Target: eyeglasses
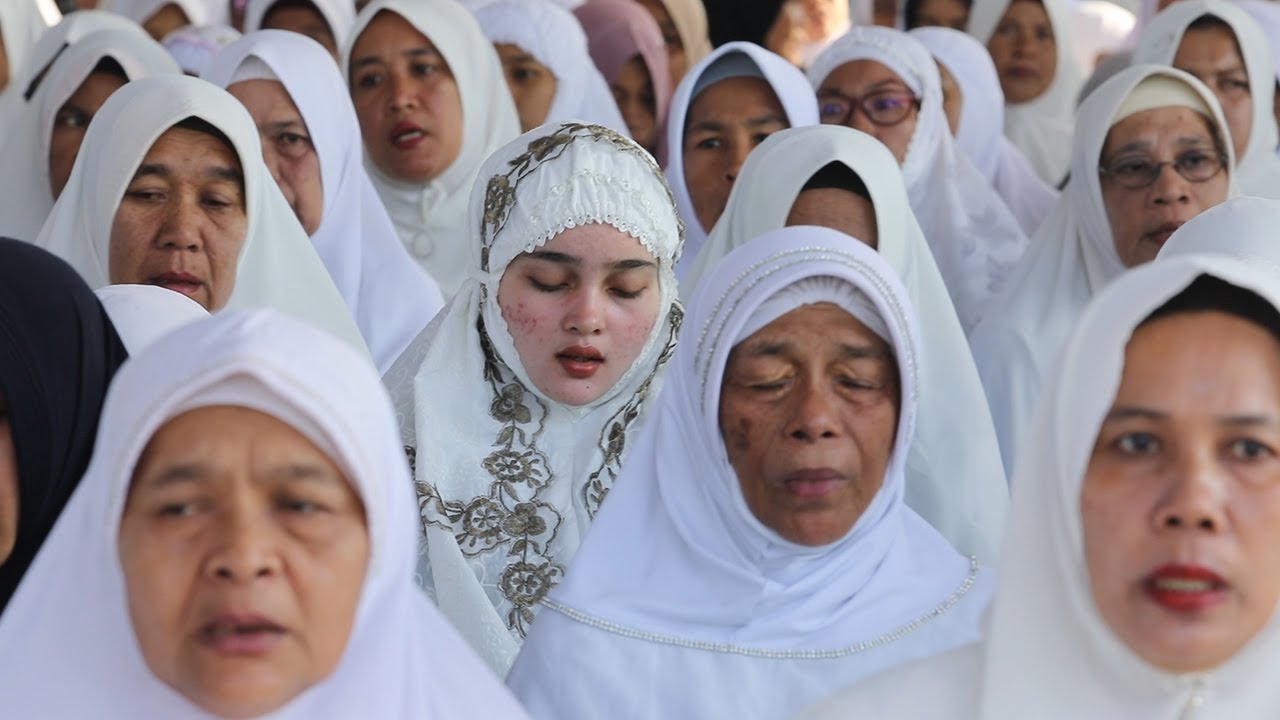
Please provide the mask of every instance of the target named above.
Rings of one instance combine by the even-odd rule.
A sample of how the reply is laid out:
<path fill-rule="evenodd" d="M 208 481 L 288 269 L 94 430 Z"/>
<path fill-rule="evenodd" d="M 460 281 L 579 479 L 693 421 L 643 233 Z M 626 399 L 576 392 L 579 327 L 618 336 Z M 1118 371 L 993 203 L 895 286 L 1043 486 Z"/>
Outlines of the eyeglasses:
<path fill-rule="evenodd" d="M 1156 182 L 1166 165 L 1171 166 L 1183 178 L 1189 182 L 1196 183 L 1206 182 L 1218 174 L 1226 164 L 1227 159 L 1224 154 L 1209 152 L 1202 150 L 1188 150 L 1172 161 L 1157 162 L 1148 157 L 1134 156 L 1118 159 L 1108 166 L 1099 168 L 1099 175 L 1110 178 L 1121 187 L 1135 190 L 1148 188 Z"/>
<path fill-rule="evenodd" d="M 914 108 L 919 108 L 920 101 L 910 93 L 902 90 L 883 90 L 859 98 L 847 96 L 833 91 L 825 91 L 818 97 L 820 121 L 824 124 L 847 124 L 855 108 L 860 109 L 870 122 L 882 126 L 892 126 L 903 122 Z"/>

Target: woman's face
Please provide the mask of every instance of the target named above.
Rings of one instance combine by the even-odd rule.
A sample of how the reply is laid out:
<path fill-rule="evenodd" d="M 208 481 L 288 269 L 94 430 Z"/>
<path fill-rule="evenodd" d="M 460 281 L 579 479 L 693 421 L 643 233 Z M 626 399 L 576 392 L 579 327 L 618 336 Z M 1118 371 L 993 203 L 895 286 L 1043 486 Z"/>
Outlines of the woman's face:
<path fill-rule="evenodd" d="M 1102 196 L 1117 253 L 1127 268 L 1151 261 L 1176 229 L 1200 213 L 1224 201 L 1230 185 L 1225 168 L 1203 182 L 1190 181 L 1171 166 L 1163 166 L 1154 183 L 1144 188 L 1125 187 L 1116 177 L 1106 174 L 1100 176 Z M 1100 158 L 1100 166 L 1113 172 L 1154 163 L 1182 162 L 1187 168 L 1207 162 L 1217 162 L 1219 150 L 1206 118 L 1189 107 L 1164 107 L 1135 113 L 1113 126 L 1108 133 Z"/>
<path fill-rule="evenodd" d="M 922 0 L 916 10 L 916 27 L 941 26 L 961 31 L 965 31 L 968 21 L 969 7 L 960 0 Z"/>
<path fill-rule="evenodd" d="M 49 162 L 50 190 L 55 200 L 60 196 L 69 178 L 88 126 L 96 113 L 113 93 L 127 83 L 126 79 L 110 73 L 92 72 L 59 109 L 54 119 L 50 137 Z"/>
<path fill-rule="evenodd" d="M 893 154 L 900 164 L 904 162 L 918 122 L 919 107 L 915 105 L 914 94 L 902 79 L 888 67 L 873 60 L 861 59 L 848 62 L 835 68 L 820 84 L 817 94 L 822 121 L 827 124 L 840 124 L 871 135 L 882 142 Z M 869 101 L 879 106 L 913 103 L 900 121 L 890 125 L 879 124 L 871 120 L 862 104 Z M 832 108 L 846 109 L 842 116 L 831 112 Z"/>
<path fill-rule="evenodd" d="M 1026 103 L 1042 95 L 1051 85 L 1056 73 L 1057 55 L 1054 30 L 1044 6 L 1039 0 L 1013 0 L 989 40 L 987 46 L 997 70 L 1006 101 L 1010 104 Z"/>
<path fill-rule="evenodd" d="M 264 15 L 261 25 L 261 29 L 276 29 L 295 32 L 307 36 L 319 43 L 337 59 L 339 51 L 338 43 L 328 22 L 318 8 L 311 4 L 306 5 L 296 4 L 278 4 Z"/>
<path fill-rule="evenodd" d="M 936 63 L 939 70 L 943 100 L 943 107 L 948 123 L 950 133 L 955 137 L 959 127 L 963 104 L 963 97 L 959 86 L 955 78 L 942 63 Z"/>
<path fill-rule="evenodd" d="M 0 391 L 0 566 L 2 566 L 12 553 L 16 543 L 19 517 L 19 497 L 18 470 L 7 401 Z"/>
<path fill-rule="evenodd" d="M 233 84 L 226 89 L 243 104 L 253 118 L 259 130 L 264 160 L 293 211 L 308 234 L 313 236 L 319 228 L 323 219 L 324 199 L 320 161 L 306 124 L 299 110 L 281 82 L 270 80 L 249 80 Z"/>
<path fill-rule="evenodd" d="M 109 277 L 111 284 L 145 284 L 161 286 L 188 296 L 211 312 L 221 309 L 229 300 L 234 289 L 239 256 L 245 241 L 248 226 L 242 165 L 234 151 L 220 139 L 206 133 L 175 126 L 164 133 L 151 147 L 126 189 L 112 223 L 109 256 Z"/>
<path fill-rule="evenodd" d="M 656 97 L 650 73 L 641 56 L 636 54 L 624 64 L 617 77 L 610 85 L 612 93 L 632 139 L 651 153 L 655 155 L 658 141 L 657 113 Z"/>
<path fill-rule="evenodd" d="M 658 319 L 661 297 L 657 259 L 637 239 L 609 225 L 594 223 L 567 229 L 532 252 L 522 254 L 509 264 L 499 284 L 498 302 L 522 364 L 529 378 L 547 397 L 570 406 L 587 405 L 604 395 L 636 363 Z"/>
<path fill-rule="evenodd" d="M 672 87 L 677 86 L 689 68 L 688 60 L 684 44 L 674 20 L 662 0 L 637 0 L 655 19 L 662 34 L 668 53 Z"/>
<path fill-rule="evenodd" d="M 160 42 L 166 36 L 173 31 L 189 25 L 190 21 L 184 11 L 176 4 L 171 3 L 163 6 L 142 23 L 143 28 L 155 41 Z"/>
<path fill-rule="evenodd" d="M 502 63 L 508 87 L 516 105 L 523 131 L 528 131 L 543 124 L 555 99 L 557 90 L 557 79 L 553 72 L 520 46 L 509 43 L 496 43 L 495 48 Z"/>
<path fill-rule="evenodd" d="M 461 97 L 449 65 L 431 41 L 398 14 L 384 11 L 377 14 L 356 40 L 350 55 L 350 90 L 360 123 L 366 150 L 377 167 L 391 178 L 404 182 L 422 184 L 432 181 L 446 171 L 458 157 L 463 146 L 464 127 Z"/>
<path fill-rule="evenodd" d="M 1086 560 L 1094 603 L 1112 632 L 1142 658 L 1156 667 L 1175 673 L 1205 672 L 1228 660 L 1266 625 L 1280 594 L 1280 454 L 1280 344 L 1266 329 L 1233 315 L 1209 311 L 1169 315 L 1140 326 L 1128 343 L 1119 391 L 1099 433 L 1085 475 L 1080 502 Z"/>
<path fill-rule="evenodd" d="M 1252 127 L 1253 103 L 1247 70 L 1234 35 L 1227 27 L 1215 26 L 1209 28 L 1189 30 L 1185 33 L 1172 65 L 1193 75 L 1206 84 L 1218 99 L 1229 128 L 1236 157 L 1241 159 L 1248 144 Z"/>
<path fill-rule="evenodd" d="M 244 718 L 269 714 L 331 674 L 343 655 L 353 625 L 369 559 L 370 546 L 363 502 L 333 461 L 301 433 L 274 417 L 242 407 L 216 406 L 192 410 L 165 423 L 150 440 L 135 470 L 118 536 L 118 553 L 124 574 L 134 632 L 147 665 L 157 677 L 203 710 L 221 717 Z"/>
<path fill-rule="evenodd" d="M 805 225 L 831 228 L 857 239 L 873 248 L 878 247 L 878 227 L 874 208 L 870 200 L 852 191 L 840 188 L 828 187 L 802 190 L 798 195 L 790 210 L 785 225 L 790 226 Z"/>

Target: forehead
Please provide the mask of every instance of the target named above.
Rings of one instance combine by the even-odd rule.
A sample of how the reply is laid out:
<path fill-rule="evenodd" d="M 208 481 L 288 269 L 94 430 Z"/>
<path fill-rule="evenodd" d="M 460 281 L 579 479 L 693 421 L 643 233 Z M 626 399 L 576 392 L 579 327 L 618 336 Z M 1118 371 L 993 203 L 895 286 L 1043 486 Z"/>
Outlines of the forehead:
<path fill-rule="evenodd" d="M 172 127 L 161 135 L 153 144 L 142 161 L 143 165 L 164 165 L 173 175 L 200 174 L 211 168 L 231 168 L 239 170 L 241 165 L 238 155 L 219 138 L 207 133 L 180 127 Z"/>
<path fill-rule="evenodd" d="M 254 79 L 235 83 L 227 87 L 227 91 L 239 100 L 258 121 L 260 113 L 277 113 L 290 112 L 294 114 L 300 114 L 298 107 L 284 85 L 280 81 L 264 79 Z"/>
<path fill-rule="evenodd" d="M 1241 65 L 1242 60 L 1236 37 L 1228 26 L 1216 24 L 1205 28 L 1189 29 L 1184 33 L 1173 62 L 1177 65 L 1194 65 L 1201 67 L 1208 65 L 1217 69 Z"/>
<path fill-rule="evenodd" d="M 905 85 L 905 81 L 894 71 L 887 66 L 877 61 L 869 59 L 856 59 L 844 63 L 838 66 L 825 78 L 821 84 L 823 88 L 834 87 L 848 91 L 885 83 L 895 82 Z"/>
<path fill-rule="evenodd" d="M 781 102 L 768 82 L 761 78 L 741 76 L 724 79 L 709 86 L 695 98 L 690 106 L 687 122 L 691 124 L 706 119 L 722 117 L 735 120 L 746 120 L 765 113 L 785 114 Z"/>
<path fill-rule="evenodd" d="M 384 10 L 377 13 L 360 34 L 353 45 L 351 55 L 352 61 L 365 57 L 386 57 L 410 48 L 416 49 L 425 47 L 435 51 L 435 45 L 407 19 L 395 12 Z"/>
<path fill-rule="evenodd" d="M 1108 131 L 1102 152 L 1104 156 L 1136 144 L 1149 148 L 1166 148 L 1190 142 L 1212 144 L 1209 120 L 1189 107 L 1162 107 L 1139 112 L 1123 119 Z"/>
<path fill-rule="evenodd" d="M 1044 5 L 1038 0 L 1014 0 L 1008 7 L 1004 15 L 1004 19 L 1028 22 L 1051 23 Z"/>

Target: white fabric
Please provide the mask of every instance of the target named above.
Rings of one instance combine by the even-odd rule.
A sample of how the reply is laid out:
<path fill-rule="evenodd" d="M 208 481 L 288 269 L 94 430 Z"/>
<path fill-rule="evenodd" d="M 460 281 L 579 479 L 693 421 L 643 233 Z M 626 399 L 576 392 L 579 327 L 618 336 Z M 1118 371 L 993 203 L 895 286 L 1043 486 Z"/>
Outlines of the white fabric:
<path fill-rule="evenodd" d="M 144 663 L 132 630 L 117 537 L 130 479 L 143 447 L 163 424 L 185 410 L 227 403 L 249 407 L 287 422 L 323 450 L 340 467 L 363 503 L 368 527 L 370 558 L 350 639 L 334 673 L 269 716 L 272 720 L 369 717 L 390 720 L 521 718 L 525 715 L 423 596 L 411 580 L 415 531 L 410 486 L 386 396 L 364 358 L 325 334 L 272 312 L 230 312 L 183 328 L 129 360 L 112 383 L 89 471 L 5 612 L 0 629 L 6 651 L 0 662 L 0 690 L 9 717 L 57 720 L 77 718 L 192 720 L 210 718 L 153 676 Z M 78 678 L 74 693 L 66 689 L 67 672 Z"/>
<path fill-rule="evenodd" d="M 94 292 L 106 311 L 130 356 L 136 355 L 160 338 L 182 326 L 209 317 L 209 313 L 198 303 L 182 294 L 158 286 L 121 284 L 100 288 Z"/>
<path fill-rule="evenodd" d="M 385 378 L 396 399 L 405 445 L 416 448 L 416 477 L 426 544 L 420 566 L 423 582 L 456 627 L 498 674 L 506 674 L 541 598 L 559 579 L 623 462 L 627 440 L 647 415 L 647 399 L 656 394 L 681 316 L 672 269 L 681 247 L 680 228 L 670 194 L 652 157 L 630 140 L 603 127 L 567 124 L 536 129 L 505 145 L 486 162 L 472 195 L 468 225 L 469 272 L 461 290 L 423 334 L 421 352 L 409 352 Z M 658 317 L 640 355 L 614 386 L 590 404 L 574 407 L 551 399 L 536 387 L 525 371 L 497 301 L 499 283 L 510 261 L 569 228 L 596 222 L 608 224 L 637 238 L 658 260 Z M 412 379 L 412 395 L 402 389 Z"/>
<path fill-rule="evenodd" d="M 1109 0 L 1078 0 L 1072 9 L 1072 55 L 1082 77 L 1088 78 L 1094 71 L 1100 59 L 1126 48 L 1137 26 L 1137 17 L 1133 12 Z"/>
<path fill-rule="evenodd" d="M 995 67 L 986 48 L 966 33 L 944 27 L 921 27 L 907 33 L 926 47 L 937 61 L 950 72 L 959 88 L 962 100 L 959 126 L 954 136 L 955 144 L 984 176 L 1016 219 L 1024 234 L 1030 237 L 1049 214 L 1059 195 L 1058 191 L 1041 179 L 1024 155 L 1004 134 L 1004 98 Z"/>
<path fill-rule="evenodd" d="M 229 4 L 228 0 L 100 0 L 98 8 L 120 14 L 142 25 L 167 5 L 175 5 L 181 9 L 186 16 L 190 25 L 230 24 Z"/>
<path fill-rule="evenodd" d="M 1273 73 L 1280 80 L 1280 6 L 1270 0 L 1239 0 L 1236 4 L 1247 12 L 1254 20 L 1267 38 Z"/>
<path fill-rule="evenodd" d="M 686 230 L 685 258 L 677 269 L 677 275 L 683 279 L 688 265 L 698 253 L 712 228 L 703 228 L 697 216 L 684 173 L 684 135 L 688 112 L 694 100 L 693 91 L 703 73 L 719 59 L 731 54 L 740 54 L 750 59 L 764 76 L 786 114 L 790 127 L 817 125 L 819 120 L 816 98 L 803 73 L 781 57 L 757 45 L 734 41 L 718 47 L 689 70 L 676 89 L 670 105 L 666 127 L 667 137 L 666 145 L 667 155 L 666 175 Z"/>
<path fill-rule="evenodd" d="M 873 303 L 862 290 L 844 280 L 830 276 L 815 276 L 799 280 L 783 288 L 757 305 L 738 330 L 730 345 L 737 345 L 769 324 L 801 306 L 827 303 L 835 305 L 853 317 L 893 348 L 893 336 L 886 323 Z"/>
<path fill-rule="evenodd" d="M 992 586 L 989 574 L 971 564 L 903 503 L 905 461 L 916 417 L 920 336 L 906 291 L 877 252 L 834 230 L 795 226 L 766 234 L 731 253 L 697 289 L 681 334 L 681 345 L 652 423 L 641 434 L 623 473 L 564 581 L 533 628 L 507 682 L 535 719 L 613 718 L 622 707 L 628 720 L 654 720 L 674 717 L 780 720 L 857 678 L 977 639 L 979 618 Z M 888 328 L 899 371 L 902 396 L 895 441 L 882 486 L 846 536 L 815 548 L 789 542 L 760 522 L 748 508 L 718 427 L 723 370 L 735 338 L 759 305 L 794 282 L 830 275 L 861 290 L 873 303 Z"/>
<path fill-rule="evenodd" d="M 343 47 L 355 24 L 355 4 L 350 0 L 307 0 L 323 17 L 331 30 L 339 50 Z M 245 34 L 261 30 L 263 21 L 268 13 L 280 0 L 248 0 L 245 9 Z"/>
<path fill-rule="evenodd" d="M 1163 76 L 1184 80 L 1214 110 L 1213 125 L 1225 132 L 1225 122 L 1213 93 L 1193 77 L 1174 68 L 1147 65 L 1128 68 L 1101 85 L 1082 103 L 1076 120 L 1077 134 L 1072 151 L 1071 177 L 1055 210 L 1033 238 L 1032 247 L 993 304 L 991 313 L 971 335 L 974 357 L 983 380 L 1007 472 L 1011 471 L 1040 389 L 1058 353 L 1091 297 L 1126 270 L 1115 247 L 1102 196 L 1098 172 L 1101 152 L 1116 111 L 1136 86 L 1148 77 Z M 1227 142 L 1229 193 L 1234 195 L 1234 157 Z"/>
<path fill-rule="evenodd" d="M 362 11 L 342 53 L 343 77 L 350 77 L 350 51 L 364 29 L 376 14 L 385 10 L 401 16 L 432 42 L 449 66 L 459 91 L 465 128 L 461 151 L 448 169 L 426 185 L 410 184 L 391 179 L 366 157 L 367 170 L 407 249 L 439 286 L 447 301 L 457 292 L 466 276 L 470 254 L 467 239 L 469 232 L 465 225 L 468 195 L 486 156 L 521 133 L 518 116 L 505 81 L 499 58 L 468 11 L 454 0 L 376 0 Z"/>
<path fill-rule="evenodd" d="M 49 67 L 35 93 L 13 118 L 0 146 L 0 173 L 5 192 L 0 193 L 0 235 L 34 242 L 55 203 L 50 184 L 50 148 L 54 122 L 59 111 L 104 57 L 117 61 L 130 80 L 157 75 L 181 73 L 180 69 L 164 48 L 144 34 L 114 30 L 103 30 L 90 35 L 61 53 Z"/>
<path fill-rule="evenodd" d="M 1184 0 L 1168 7 L 1153 19 L 1139 39 L 1133 55 L 1133 63 L 1171 64 L 1177 52 L 1187 27 L 1199 17 L 1209 15 L 1219 18 L 1229 25 L 1239 46 L 1248 76 L 1253 108 L 1250 136 L 1242 157 L 1238 158 L 1237 183 L 1242 193 L 1280 199 L 1280 160 L 1275 153 L 1279 136 L 1273 109 L 1276 78 L 1266 35 L 1249 14 L 1233 3 L 1225 0 Z"/>
<path fill-rule="evenodd" d="M 404 247 L 363 166 L 360 128 L 345 85 L 336 65 L 323 63 L 329 52 L 309 38 L 277 29 L 255 32 L 221 52 L 203 78 L 225 88 L 251 60 L 262 64 L 268 73 L 277 77 L 299 110 L 319 160 L 324 200 L 322 220 L 311 240 L 357 324 L 380 371 L 385 373 L 444 304 L 439 288 L 414 261 Z"/>
<path fill-rule="evenodd" d="M 1005 134 L 1025 155 L 1042 179 L 1054 187 L 1058 187 L 1070 168 L 1070 151 L 1073 133 L 1072 119 L 1077 97 L 1083 80 L 1073 56 L 1073 39 L 1071 31 L 1071 7 L 1068 0 L 1042 0 L 1055 36 L 1056 60 L 1055 75 L 1049 86 L 1041 95 L 1026 102 L 1006 105 Z M 967 31 L 983 44 L 987 44 L 1012 0 L 974 0 L 970 12 Z"/>
<path fill-rule="evenodd" d="M 984 313 L 988 302 L 1027 248 L 1027 239 L 1012 214 L 987 181 L 962 152 L 956 152 L 942 105 L 941 81 L 937 65 L 925 46 L 901 31 L 880 27 L 855 28 L 830 46 L 811 66 L 808 78 L 817 89 L 832 71 L 847 63 L 862 59 L 877 61 L 895 73 L 920 100 L 917 123 L 902 166 L 910 203 L 932 252 L 966 332 L 972 331 Z"/>
<path fill-rule="evenodd" d="M 1029 430 L 1027 452 L 1020 456 L 999 584 L 992 606 L 986 643 L 896 670 L 843 694 L 803 717 L 807 720 L 858 718 L 902 718 L 908 720 L 1075 720 L 1080 718 L 1166 720 L 1236 720 L 1270 718 L 1280 714 L 1280 690 L 1274 681 L 1274 669 L 1280 653 L 1280 619 L 1274 617 L 1253 641 L 1222 666 L 1204 674 L 1174 675 L 1143 662 L 1108 629 L 1092 600 L 1084 557 L 1080 494 L 1085 472 L 1097 435 L 1120 381 L 1126 345 L 1138 323 L 1204 273 L 1257 293 L 1273 305 L 1280 304 L 1276 268 L 1247 265 L 1231 258 L 1194 255 L 1160 260 L 1130 272 L 1106 289 L 1088 308 L 1066 347 Z M 1277 218 L 1276 203 L 1270 203 L 1265 225 L 1235 217 L 1225 208 L 1207 211 L 1178 232 L 1202 234 L 1207 241 L 1237 230 L 1273 236 Z"/>
<path fill-rule="evenodd" d="M 572 12 L 545 0 L 497 0 L 475 11 L 476 18 L 487 38 L 494 44 L 505 43 L 517 45 L 550 70 L 556 79 L 556 95 L 542 124 L 552 124 L 576 119 L 604 126 L 626 134 L 628 129 L 614 100 L 610 86 L 593 62 L 589 53 L 587 37 Z"/>
<path fill-rule="evenodd" d="M 963 331 L 929 248 L 909 207 L 898 163 L 879 140 L 856 130 L 833 124 L 783 130 L 770 136 L 751 154 L 744 166 L 721 219 L 681 285 L 682 298 L 688 299 L 726 254 L 762 234 L 782 228 L 801 189 L 815 173 L 829 163 L 838 161 L 853 170 L 867 187 L 875 212 L 879 253 L 896 272 L 918 314 L 921 331 L 920 398 L 915 438 L 906 463 L 906 503 L 962 552 L 991 563 L 996 560 L 1007 502 L 1007 486 L 998 446 L 979 376 Z"/>
<path fill-rule="evenodd" d="M 198 76 L 204 71 L 215 56 L 225 47 L 241 37 L 241 33 L 233 28 L 220 25 L 208 25 L 204 26 L 188 26 L 172 31 L 162 39 L 162 43 L 166 49 L 175 59 L 186 74 Z"/>
<path fill-rule="evenodd" d="M 60 16 L 51 0 L 9 0 L 0 5 L 0 37 L 3 41 L 5 56 L 8 64 L 9 82 L 0 92 L 0 131 L 8 131 L 7 119 L 13 111 L 7 108 L 22 102 L 22 96 L 28 86 L 27 77 L 38 59 L 34 52 L 39 40 L 49 27 L 57 23 Z M 47 61 L 37 64 L 42 68 Z M 53 14 L 46 14 L 51 9 Z"/>
<path fill-rule="evenodd" d="M 659 0 L 670 16 L 680 38 L 689 69 L 693 67 L 714 51 L 709 38 L 709 25 L 704 3 L 700 0 Z"/>
<path fill-rule="evenodd" d="M 247 226 L 232 293 L 225 309 L 271 307 L 328 330 L 363 353 L 368 351 L 341 297 L 263 161 L 259 136 L 252 119 L 235 98 L 206 81 L 181 75 L 151 77 L 129 83 L 111 96 L 99 111 L 84 138 L 83 147 L 67 184 L 35 242 L 65 260 L 95 289 L 110 284 L 107 267 L 111 227 L 125 190 L 152 145 L 166 131 L 189 116 L 203 119 L 222 131 L 234 145 L 243 170 Z"/>
<path fill-rule="evenodd" d="M 1249 263 L 1268 266 L 1280 273 L 1280 246 L 1275 241 L 1274 232 L 1280 221 L 1280 201 L 1254 197 L 1237 197 L 1208 210 L 1176 231 L 1165 244 L 1158 256 L 1160 260 L 1179 256 L 1201 254 L 1222 254 Z"/>

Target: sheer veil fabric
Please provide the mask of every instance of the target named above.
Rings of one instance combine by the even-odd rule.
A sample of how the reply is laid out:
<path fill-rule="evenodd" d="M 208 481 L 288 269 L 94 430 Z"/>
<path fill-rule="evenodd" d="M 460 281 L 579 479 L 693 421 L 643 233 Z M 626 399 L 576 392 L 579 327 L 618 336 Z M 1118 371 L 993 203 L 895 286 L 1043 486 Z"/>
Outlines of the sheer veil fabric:
<path fill-rule="evenodd" d="M 784 130 L 770 136 L 746 159 L 722 217 L 681 285 L 686 301 L 726 255 L 762 234 L 782 228 L 801 189 L 816 172 L 832 161 L 846 165 L 865 183 L 875 210 L 879 253 L 894 270 L 919 314 L 921 333 L 919 409 L 915 435 L 906 464 L 906 502 L 962 552 L 993 563 L 997 556 L 1008 492 L 995 433 L 972 354 L 930 250 L 911 211 L 897 161 L 879 140 L 853 129 L 832 124 Z M 957 436 L 956 427 L 966 427 L 966 432 Z"/>
<path fill-rule="evenodd" d="M 184 327 L 130 360 L 111 386 L 90 470 L 0 623 L 0 637 L 6 649 L 0 692 L 14 717 L 193 720 L 210 718 L 150 673 L 134 637 L 124 576 L 118 552 L 118 533 L 131 478 L 143 449 L 160 427 L 187 410 L 216 405 L 245 406 L 286 422 L 322 450 L 338 465 L 364 504 L 371 552 L 350 638 L 335 672 L 269 716 L 272 720 L 372 717 L 400 720 L 526 717 L 523 712 L 416 587 L 412 578 L 415 537 L 410 480 L 396 442 L 393 418 L 376 374 L 362 356 L 329 335 L 272 311 L 231 311 Z M 82 679 L 73 693 L 65 691 L 66 672 Z"/>
<path fill-rule="evenodd" d="M 251 34 L 224 49 L 207 69 L 203 78 L 221 87 L 227 87 L 245 62 L 253 57 L 270 67 L 298 108 L 318 157 L 324 198 L 322 220 L 311 241 L 354 318 L 380 372 L 386 372 L 444 304 L 438 285 L 420 269 L 405 249 L 363 165 L 360 128 L 338 68 L 323 64 L 331 56 L 318 43 L 293 32 L 269 30 Z"/>

